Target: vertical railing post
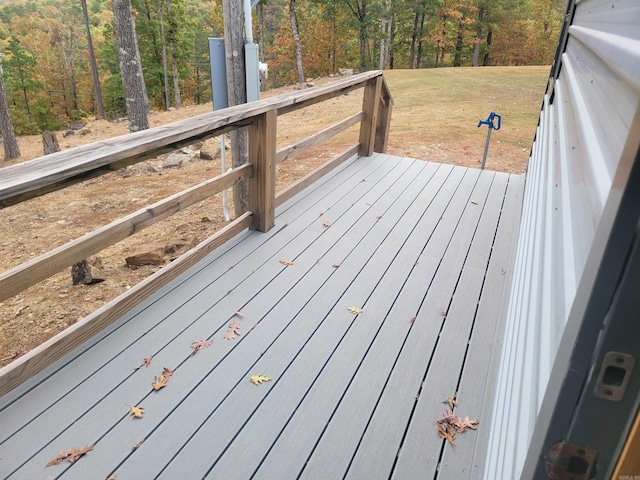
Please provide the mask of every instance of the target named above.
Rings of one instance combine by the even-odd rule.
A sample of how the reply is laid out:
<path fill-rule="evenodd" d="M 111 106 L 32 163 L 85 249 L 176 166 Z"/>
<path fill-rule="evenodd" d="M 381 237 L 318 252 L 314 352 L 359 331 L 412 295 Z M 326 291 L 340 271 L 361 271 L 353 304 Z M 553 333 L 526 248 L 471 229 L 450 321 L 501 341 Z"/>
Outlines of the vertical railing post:
<path fill-rule="evenodd" d="M 363 105 L 364 118 L 361 123 L 359 139 L 360 145 L 360 150 L 359 154 L 365 156 L 370 156 L 374 151 L 375 132 L 377 123 L 378 113 L 380 102 L 380 95 L 382 84 L 382 77 L 380 75 L 368 80 L 364 88 Z"/>
<path fill-rule="evenodd" d="M 254 175 L 249 182 L 249 208 L 253 215 L 252 229 L 265 232 L 274 226 L 275 190 L 276 142 L 277 110 L 272 110 L 255 117 L 249 128 L 249 162 L 254 166 Z"/>
<path fill-rule="evenodd" d="M 390 128 L 393 102 L 387 83 L 382 76 L 382 89 L 380 97 L 380 104 L 376 127 L 374 147 L 374 151 L 380 153 L 386 153 Z"/>

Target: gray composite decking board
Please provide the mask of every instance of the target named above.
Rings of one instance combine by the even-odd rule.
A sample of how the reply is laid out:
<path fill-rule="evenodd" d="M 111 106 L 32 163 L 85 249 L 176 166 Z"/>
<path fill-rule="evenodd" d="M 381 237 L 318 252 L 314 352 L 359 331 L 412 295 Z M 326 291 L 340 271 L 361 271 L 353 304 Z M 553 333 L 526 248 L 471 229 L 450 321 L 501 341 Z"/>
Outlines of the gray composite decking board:
<path fill-rule="evenodd" d="M 500 199 L 519 205 L 521 177 L 377 155 L 351 159 L 277 209 L 276 228 L 265 234 L 246 231 L 137 306 L 107 330 L 0 400 L 0 437 L 7 437 L 5 425 L 11 425 L 10 440 L 0 443 L 0 478 L 6 477 L 5 466 L 25 464 L 13 478 L 105 478 L 114 472 L 119 480 L 130 478 L 199 478 L 296 478 L 301 471 L 305 478 L 377 478 L 358 463 L 369 457 L 393 465 L 405 428 L 407 437 L 396 466 L 398 478 L 406 466 L 411 478 L 422 478 L 426 474 L 422 438 L 435 444 L 435 456 L 443 454 L 438 478 L 457 478 L 471 458 L 477 464 L 479 431 L 466 433 L 458 440 L 473 438 L 461 452 L 448 448 L 437 436 L 433 422 L 445 407 L 440 401 L 458 387 L 459 409 L 475 407 L 490 397 L 490 389 L 477 377 L 491 378 L 489 359 L 483 359 L 500 324 L 495 321 L 506 281 L 500 256 L 508 256 L 519 211 L 509 203 L 502 211 L 494 248 L 505 247 L 482 263 L 491 244 L 490 224 L 500 215 Z M 58 451 L 97 442 L 95 449 L 76 463 L 44 468 Z M 165 389 L 154 393 L 149 386 L 164 366 L 177 369 Z M 222 338 L 231 319 L 240 322 L 243 335 L 230 342 Z M 191 341 L 213 337 L 213 346 L 189 358 Z M 403 407 L 403 387 L 410 407 L 425 375 L 427 380 L 413 415 Z M 247 380 L 251 374 L 265 373 L 275 380 L 257 387 Z M 130 404 L 146 407 L 144 419 L 134 420 L 127 415 Z M 131 370 L 156 351 L 150 369 Z M 364 306 L 364 313 L 356 317 L 346 310 L 349 305 Z M 439 384 L 448 393 L 429 396 L 428 387 Z M 400 440 L 374 438 L 376 431 L 384 437 L 396 436 L 399 424 Z M 468 319 L 480 296 L 475 324 Z M 293 259 L 295 265 L 284 267 L 278 259 Z M 439 312 L 451 303 L 447 320 Z M 509 178 L 506 198 L 499 192 Z M 143 438 L 147 439 L 137 450 L 131 448 Z M 244 317 L 233 315 L 240 308 Z"/>
<path fill-rule="evenodd" d="M 472 237 L 480 218 L 481 210 L 470 201 L 474 199 L 480 203 L 484 203 L 483 198 L 487 196 L 492 179 L 489 175 L 480 175 L 473 193 L 462 200 L 465 208 L 456 226 L 456 233 L 448 239 L 451 243 L 442 260 L 443 268 L 439 269 L 431 289 L 427 293 L 418 317 L 405 342 L 360 442 L 348 470 L 346 478 L 386 478 L 390 475 L 409 419 L 421 387 L 425 372 L 428 368 L 440 331 L 445 320 L 441 313 L 447 309 L 458 282 L 465 258 L 471 246 Z M 427 248 L 424 255 L 438 257 L 437 252 Z"/>
<path fill-rule="evenodd" d="M 468 352 L 457 393 L 455 414 L 481 419 L 481 426 L 473 435 L 473 442 L 466 436 L 460 437 L 456 447 L 446 444 L 443 453 L 437 478 L 443 480 L 481 479 L 482 475 L 484 454 L 479 458 L 475 456 L 478 451 L 486 452 L 489 418 L 483 417 L 484 407 L 487 402 L 491 402 L 493 397 L 493 383 L 490 379 L 491 356 L 497 355 L 494 349 L 496 331 L 500 323 L 499 313 L 507 284 L 507 272 L 515 244 L 512 233 L 517 230 L 517 222 L 520 206 L 518 200 L 521 194 L 522 177 L 511 174 L 500 218 L 500 223 L 496 236 L 490 263 L 487 268 L 487 276 L 478 309 L 477 318 L 478 325 L 473 330 Z"/>
<path fill-rule="evenodd" d="M 444 444 L 433 425 L 434 421 L 441 416 L 443 409 L 443 400 L 447 397 L 455 397 L 460 375 L 464 365 L 467 347 L 473 329 L 476 325 L 477 308 L 484 284 L 485 274 L 497 228 L 506 188 L 506 175 L 496 175 L 494 186 L 491 191 L 474 237 L 474 241 L 465 262 L 460 280 L 457 286 L 426 375 L 423 388 L 417 402 L 405 437 L 401 445 L 392 478 L 401 479 L 411 479 L 415 474 L 416 465 L 420 465 L 421 472 L 431 479 L 435 476 Z M 474 433 L 470 432 L 458 440 L 472 442 L 476 439 L 466 440 Z M 423 428 L 430 424 L 432 428 Z"/>
<path fill-rule="evenodd" d="M 299 374 L 310 386 L 300 392 L 301 398 L 292 398 L 288 392 L 295 390 L 282 380 L 270 391 L 269 396 L 254 413 L 250 420 L 236 436 L 224 455 L 208 475 L 212 478 L 227 478 L 233 474 L 241 478 L 249 478 L 257 468 L 275 464 L 275 471 L 265 472 L 258 470 L 257 478 L 281 478 L 299 471 L 306 458 L 303 448 L 311 449 L 324 422 L 323 418 L 331 412 L 342 390 L 353 374 L 352 372 L 377 334 L 385 314 L 395 301 L 423 246 L 439 217 L 438 205 L 432 201 L 439 189 L 434 188 L 444 181 L 450 172 L 442 172 L 441 178 L 423 190 L 418 200 L 406 208 L 403 218 L 416 223 L 410 232 L 405 227 L 398 231 L 405 232 L 406 242 L 387 242 L 395 257 L 377 285 L 371 285 L 370 280 L 364 280 L 373 292 L 364 292 L 369 295 L 367 301 L 352 302 L 365 310 L 353 323 L 329 358 L 325 355 L 318 355 L 314 347 L 309 347 L 295 360 L 296 364 L 286 373 L 297 381 L 295 370 L 300 370 Z M 284 440 L 286 454 L 281 457 L 279 448 L 270 458 L 262 459 L 285 426 L 288 433 L 292 429 L 296 432 L 294 441 Z M 348 303 L 336 306 L 333 314 L 344 316 Z M 308 370 L 309 364 L 322 371 L 314 377 Z M 460 181 L 453 176 L 448 183 L 454 185 Z M 442 192 L 441 197 L 449 197 L 448 193 Z M 253 435 L 254 431 L 261 431 L 259 436 Z M 300 430 L 305 432 L 304 438 L 299 435 Z M 342 332 L 334 334 L 339 339 Z"/>
<path fill-rule="evenodd" d="M 523 197 L 525 182 L 525 177 L 511 175 L 510 181 L 514 186 L 515 217 L 512 221 L 513 226 L 510 244 L 510 253 L 507 263 L 505 278 L 505 286 L 499 308 L 496 311 L 496 320 L 495 333 L 490 357 L 486 357 L 481 352 L 479 355 L 487 365 L 488 371 L 482 402 L 482 416 L 488 426 L 493 418 L 493 411 L 500 359 L 503 345 L 503 336 L 507 310 L 511 293 L 514 267 L 516 260 L 520 219 L 522 211 Z M 482 478 L 484 465 L 488 449 L 490 429 L 484 428 L 479 430 L 472 463 L 474 467 L 471 478 Z M 509 243 L 506 239 L 505 245 Z"/>
<path fill-rule="evenodd" d="M 36 377 L 26 384 L 6 395 L 1 400 L 3 408 L 0 412 L 0 423 L 11 433 L 19 427 L 14 426 L 11 421 L 26 423 L 31 419 L 24 415 L 25 411 L 37 415 L 39 411 L 39 405 L 49 406 L 53 401 L 52 395 L 57 394 L 49 388 L 45 397 L 32 389 L 52 372 L 47 371 Z M 219 268 L 223 272 L 237 264 L 238 254 L 246 258 L 248 251 L 254 250 L 247 245 L 253 241 L 253 246 L 260 245 L 279 232 L 282 227 L 279 225 L 274 229 L 263 236 L 250 233 L 252 237 L 248 242 L 242 244 L 242 249 L 234 249 L 222 256 L 216 250 L 200 264 L 163 288 L 144 304 L 129 312 L 118 325 L 125 323 L 160 298 L 171 292 L 181 294 L 172 290 L 184 283 L 185 278 L 194 277 L 203 270 L 202 264 L 207 265 L 214 260 L 218 260 Z M 351 177 L 367 166 L 364 162 L 351 161 L 341 165 L 336 171 L 336 176 L 328 176 L 327 182 L 321 180 L 318 184 L 334 189 L 342 184 L 351 182 L 352 186 L 359 182 Z M 303 214 L 305 210 L 300 208 L 300 204 L 284 204 L 281 208 L 284 213 L 279 217 L 279 224 Z M 327 192 L 318 188 L 305 190 L 302 198 L 319 200 L 326 197 Z M 79 383 L 79 379 L 68 377 L 69 383 L 64 382 L 64 378 L 56 382 L 55 387 L 58 392 L 63 392 Z M 30 393 L 29 398 L 21 398 L 21 416 L 14 415 L 9 407 L 12 402 L 25 392 Z M 74 352 L 59 362 L 51 369 L 56 370 L 69 363 L 70 359 L 77 358 L 78 354 Z M 344 177 L 347 181 L 337 176 L 341 171 L 345 171 Z M 83 359 L 84 370 L 89 371 L 86 360 Z M 105 362 L 99 360 L 96 365 L 101 366 Z M 190 286 L 197 282 L 191 279 Z M 220 250 L 225 253 L 224 245 Z M 35 400 L 32 405 L 28 400 Z M 116 326 L 109 330 L 116 330 Z M 375 157 L 376 162 L 379 156 Z M 247 233 L 241 236 L 246 237 Z"/>
<path fill-rule="evenodd" d="M 145 348 L 136 353 L 135 353 L 122 364 L 117 366 L 118 371 L 125 372 L 131 372 L 132 365 L 139 364 L 142 358 L 149 355 L 151 352 Z M 58 415 L 62 414 L 73 415 L 75 412 L 69 412 L 61 404 L 62 412 L 52 412 L 57 414 L 54 418 L 58 419 Z M 79 367 L 81 371 L 86 368 L 86 358 L 81 358 L 82 362 Z M 71 373 L 67 367 L 64 377 L 62 375 L 62 381 L 66 378 L 73 377 L 73 375 L 68 375 Z M 364 189 L 365 188 L 369 189 L 369 186 L 365 187 L 364 185 L 360 186 L 360 181 L 358 180 L 354 185 L 358 188 Z M 49 387 L 57 388 L 57 379 L 52 383 L 50 380 Z M 83 395 L 80 395 L 79 400 L 73 401 L 73 405 L 78 405 L 78 401 L 82 400 Z M 234 275 L 240 271 L 237 269 L 233 269 L 230 274 Z M 25 437 L 27 441 L 31 438 L 30 432 L 24 432 L 28 435 Z M 206 304 L 211 302 L 211 298 L 206 298 L 204 302 Z M 95 378 L 96 383 L 101 384 L 101 378 Z M 46 391 L 43 395 L 45 399 L 50 397 Z M 140 327 L 140 323 L 135 323 L 133 326 L 137 328 Z M 224 292 L 230 287 L 226 286 L 221 290 Z M 12 442 L 11 445 L 17 445 L 21 442 Z M 348 191 L 353 190 L 353 186 L 349 186 Z M 232 314 L 236 309 L 230 308 Z M 100 359 L 98 359 L 97 365 L 100 365 Z M 129 339 L 129 334 L 124 337 Z M 128 324 L 129 328 L 133 325 Z M 145 339 L 149 340 L 148 339 L 148 334 Z M 93 385 L 89 388 L 95 388 Z M 195 339 L 191 339 L 189 343 L 192 341 Z M 39 394 L 42 392 L 38 391 L 37 393 Z M 148 314 L 154 312 L 147 312 Z M 315 217 L 313 214 L 311 217 Z M 111 339 L 113 341 L 115 337 Z M 7 456 L 2 458 L 8 458 Z M 161 310 L 163 308 L 158 308 Z M 254 265 L 250 265 L 250 267 Z M 117 348 L 117 344 L 115 347 Z"/>
<path fill-rule="evenodd" d="M 276 478 L 280 475 L 297 475 L 314 445 L 317 438 L 333 409 L 335 404 L 327 411 L 324 405 L 327 400 L 331 401 L 329 394 L 340 385 L 331 374 L 339 364 L 335 359 L 319 381 L 313 391 L 304 401 L 265 459 L 261 459 L 256 478 Z M 450 202 L 449 192 L 457 190 L 464 172 L 462 169 L 454 169 L 447 179 L 442 191 L 424 191 L 424 207 L 420 208 L 420 203 L 413 204 L 411 208 L 417 207 L 418 212 L 407 211 L 407 217 L 419 215 L 426 210 L 419 227 L 412 231 L 410 241 L 412 245 L 417 241 L 416 251 L 418 255 L 434 230 L 438 226 L 440 217 Z M 399 316 L 401 323 L 385 322 L 383 329 L 374 341 L 374 346 L 390 344 L 397 337 L 383 336 L 390 329 L 399 328 L 402 332 L 410 325 L 409 321 L 420 305 L 412 305 L 405 315 Z M 411 273 L 415 260 L 402 266 L 415 279 L 418 273 L 428 269 L 427 262 L 421 262 Z M 362 321 L 374 323 L 377 310 L 371 306 L 366 306 Z M 372 389 L 364 389 L 363 393 L 376 391 L 378 387 L 375 381 L 379 378 L 376 372 L 371 380 Z M 399 300 L 394 303 L 393 309 L 405 307 L 411 303 L 403 303 Z M 411 289 L 405 284 L 399 298 L 403 299 Z M 305 436 L 300 437 L 298 428 L 305 432 Z M 373 297 L 371 301 L 375 302 L 378 297 Z M 356 364 L 361 360 L 357 357 Z M 420 288 L 425 289 L 424 283 Z"/>
<path fill-rule="evenodd" d="M 144 382 L 138 381 L 134 376 L 130 376 L 126 386 L 129 387 L 129 396 L 124 391 L 121 396 L 122 398 L 121 403 L 138 404 L 139 402 L 131 401 L 142 397 L 143 398 L 149 394 L 149 382 Z M 109 423 L 108 419 L 114 414 L 112 406 L 107 402 L 102 402 L 97 410 L 93 409 L 87 421 L 97 423 L 104 426 Z M 64 431 L 63 438 L 78 436 L 87 431 L 99 431 L 99 425 L 91 425 L 88 427 L 82 422 L 78 422 L 68 431 Z M 221 310 L 227 312 L 227 316 L 223 319 L 221 325 L 217 328 L 223 328 L 226 324 L 228 318 L 232 316 L 235 311 L 238 307 L 237 303 L 232 303 L 231 296 L 224 296 L 223 293 L 229 286 L 225 286 L 221 291 L 222 299 L 222 303 L 227 303 L 226 308 Z M 201 327 L 206 330 L 201 334 L 193 334 L 193 328 L 191 328 L 181 335 L 186 348 L 194 340 L 200 338 L 206 338 L 207 334 L 210 334 L 211 330 L 206 324 Z M 186 355 L 182 355 L 169 350 L 169 360 L 160 355 L 156 359 L 160 361 L 167 360 L 161 365 L 170 365 L 173 369 L 176 363 L 183 361 L 185 356 L 188 356 L 188 349 Z M 310 243 L 313 237 L 318 237 L 319 233 L 307 232 L 303 231 L 302 236 L 306 238 L 300 243 L 302 249 Z M 386 182 L 390 182 L 395 176 L 389 174 L 387 170 L 384 169 L 378 173 L 378 177 L 382 179 Z M 274 273 L 282 271 L 283 267 L 275 261 L 271 267 L 273 272 L 267 275 L 267 279 L 273 277 Z M 365 190 L 375 189 L 378 183 L 374 183 L 372 189 L 367 186 L 358 184 L 355 187 Z M 42 461 L 40 457 L 45 457 L 49 454 L 43 453 L 35 456 L 32 462 Z M 161 326 L 160 330 L 165 330 L 171 326 L 165 321 Z M 160 341 L 163 335 L 162 332 L 158 331 L 157 335 Z M 240 271 L 236 268 L 231 271 L 231 275 Z M 51 446 L 51 450 L 55 450 L 53 454 L 59 450 Z M 207 301 L 206 297 L 202 300 L 205 306 Z M 142 357 L 138 356 L 136 361 L 139 363 Z M 118 420 L 124 420 L 123 416 L 119 415 Z M 90 444 L 97 439 L 92 438 L 91 441 L 87 440 Z M 129 368 L 136 363 L 129 362 Z M 80 391 L 76 393 L 81 397 L 83 393 Z M 380 187 L 383 193 L 386 186 Z M 349 199 L 353 197 L 348 195 L 344 198 Z M 123 387 L 119 387 L 118 392 L 123 390 Z M 30 431 L 25 431 L 24 434 L 28 435 Z M 246 289 L 242 289 L 244 295 Z M 147 336 L 142 340 L 148 340 Z M 60 423 L 56 416 L 55 420 Z M 156 376 L 160 372 L 155 372 Z M 196 302 L 192 300 L 191 304 Z M 205 322 L 199 322 L 200 325 Z M 163 353 L 167 352 L 166 348 Z M 132 389 L 135 393 L 131 393 Z M 129 399 L 127 403 L 126 397 Z M 153 380 L 151 375 L 150 380 Z M 114 396 L 113 393 L 110 398 Z M 115 412 L 117 414 L 122 412 Z M 51 422 L 50 420 L 47 425 Z"/>
<path fill-rule="evenodd" d="M 303 478 L 342 478 L 362 433 L 365 429 L 368 421 L 395 361 L 409 331 L 411 315 L 416 315 L 415 323 L 428 321 L 424 314 L 418 311 L 427 290 L 417 274 L 407 286 L 406 295 L 398 300 L 396 309 L 389 315 L 388 324 L 391 331 L 380 338 L 381 342 L 375 343 L 365 359 L 362 367 L 327 428 L 303 473 Z M 440 258 L 425 256 L 417 266 L 428 264 L 426 270 L 431 270 L 426 281 L 427 286 L 430 279 L 436 272 Z M 408 375 L 416 374 L 422 379 L 422 368 L 417 364 Z M 389 319 L 398 317 L 402 319 L 400 323 L 393 324 Z M 444 262 L 439 268 L 446 269 L 451 265 Z M 449 260 L 454 260 L 458 257 L 449 255 Z M 470 240 L 463 237 L 465 243 Z M 417 367 L 420 371 L 414 372 Z"/>
<path fill-rule="evenodd" d="M 301 257 L 300 259 L 296 259 L 296 263 L 292 267 L 288 267 L 284 272 L 291 272 L 292 274 L 291 276 L 295 278 L 293 274 L 296 267 L 302 269 L 305 263 L 310 266 L 307 270 L 307 272 L 311 270 L 315 265 L 316 260 L 318 255 L 318 252 L 309 251 L 305 258 Z M 263 297 L 262 302 L 258 301 L 258 306 L 253 308 L 256 312 L 256 316 L 259 316 L 260 312 L 268 302 L 274 302 L 273 298 L 278 296 L 278 291 L 282 286 L 283 282 L 279 282 L 274 288 L 261 294 Z M 107 439 L 106 444 L 105 442 L 104 447 L 111 453 L 112 449 L 118 447 L 117 443 L 113 444 L 116 440 L 114 439 Z M 156 436 L 151 439 L 149 439 L 144 443 L 151 446 L 148 448 L 153 448 L 154 454 L 157 454 L 155 447 L 153 447 L 153 442 L 158 441 L 163 442 L 161 435 L 160 437 Z M 243 307 L 243 312 L 245 312 L 245 317 L 251 319 L 254 317 L 251 313 L 251 303 L 248 305 L 249 309 Z M 340 226 L 340 222 L 338 222 L 331 227 L 336 232 L 336 236 L 339 237 L 342 235 L 338 233 L 342 227 Z M 81 477 L 82 473 L 82 469 L 79 470 L 73 474 Z M 209 403 L 208 407 L 213 409 L 213 405 L 211 405 L 211 398 L 207 399 Z M 256 332 L 263 332 L 264 330 L 261 325 Z M 176 432 L 172 430 L 171 434 L 175 439 Z M 345 222 L 348 223 L 353 223 L 346 217 Z M 362 228 L 362 234 L 366 233 L 366 228 Z M 83 463 L 82 467 L 86 465 L 89 466 L 89 462 Z M 245 354 L 241 352 L 239 354 L 241 358 Z M 242 362 L 236 362 L 237 365 L 242 365 Z M 286 307 L 291 308 L 291 304 L 287 304 Z M 262 346 L 259 351 L 263 350 L 266 347 Z M 126 424 L 122 424 L 122 428 L 126 428 Z M 332 268 L 329 274 L 335 272 Z M 420 167 L 420 165 L 415 164 L 412 166 Z M 146 475 L 151 472 L 145 470 Z M 252 352 L 258 351 L 255 347 Z M 298 295 L 298 298 L 303 298 L 302 296 Z M 254 302 L 257 297 L 251 300 Z M 125 453 L 129 453 L 125 448 Z M 117 440 L 118 435 L 115 435 L 115 437 Z M 368 223 L 372 223 L 370 219 Z M 204 376 L 203 372 L 200 376 Z M 230 378 L 234 378 L 231 375 Z M 166 405 L 164 409 L 166 411 Z M 413 170 L 416 171 L 415 167 Z M 408 174 L 404 176 L 408 176 Z"/>
<path fill-rule="evenodd" d="M 293 266 L 285 269 L 283 275 L 288 274 L 285 272 L 291 272 L 290 276 L 294 277 L 292 281 L 296 279 L 295 275 L 297 275 L 296 271 L 300 272 L 303 267 L 304 263 L 301 264 L 300 261 L 303 260 L 311 266 L 315 265 L 317 259 L 321 252 L 317 252 L 310 251 L 307 256 L 307 258 L 296 259 L 296 264 Z M 273 298 L 275 298 L 284 293 L 278 291 L 282 285 L 283 281 L 279 279 L 279 282 L 272 291 L 267 292 L 267 295 L 263 295 L 265 296 L 267 302 L 274 302 Z M 333 226 L 329 230 L 325 229 L 325 232 L 333 231 L 335 236 L 340 236 L 340 229 L 342 228 L 339 223 L 337 223 Z M 388 187 L 384 183 L 380 188 L 379 194 L 385 192 Z M 200 375 L 196 372 L 191 372 L 187 371 L 186 373 L 195 375 L 196 377 L 200 376 L 204 376 L 204 372 Z M 274 259 L 274 263 L 278 268 L 283 269 L 285 268 Z M 150 445 L 154 442 L 148 439 L 145 443 Z M 350 225 L 353 223 L 347 218 L 345 221 Z M 386 178 L 388 180 L 392 179 L 392 175 L 387 175 Z M 256 332 L 262 332 L 263 330 L 260 326 Z M 253 321 L 252 317 L 247 315 L 246 318 L 250 319 Z M 171 436 L 175 436 L 176 432 L 171 432 Z M 357 211 L 357 208 L 352 208 L 351 211 Z M 242 362 L 237 362 L 236 361 L 237 365 L 242 365 Z M 126 428 L 126 424 L 122 424 L 122 428 Z M 325 233 L 325 237 L 329 238 L 327 233 Z M 366 229 L 363 229 L 363 235 L 366 231 Z M 305 244 L 308 242 L 305 241 L 301 244 Z M 246 309 L 243 308 L 243 310 L 246 314 Z M 366 205 L 363 201 L 361 205 Z M 305 296 L 299 296 L 299 298 L 303 298 Z M 106 445 L 109 445 L 108 440 Z M 125 449 L 126 453 L 129 452 Z M 85 464 L 88 465 L 89 461 Z M 177 387 L 175 383 L 173 385 Z M 187 393 L 183 393 L 184 396 Z M 182 397 L 178 397 L 179 400 Z M 160 442 L 162 439 L 160 436 Z M 365 199 L 368 197 L 364 197 Z M 263 304 L 264 307 L 264 301 Z"/>
<path fill-rule="evenodd" d="M 350 273 L 348 278 L 343 277 L 344 269 L 353 269 L 352 260 L 347 259 L 322 289 L 296 316 L 295 320 L 285 333 L 258 361 L 252 369 L 254 373 L 262 372 L 273 377 L 274 381 L 260 387 L 259 391 L 245 379 L 237 385 L 232 393 L 212 415 L 163 473 L 163 478 L 174 478 L 188 464 L 191 474 L 197 477 L 205 473 L 219 454 L 226 448 L 228 442 L 273 388 L 277 390 L 280 383 L 285 382 L 289 385 L 287 397 L 296 397 L 304 392 L 304 385 L 314 378 L 309 372 L 314 366 L 312 362 L 296 362 L 289 368 L 289 361 L 308 352 L 320 359 L 325 359 L 354 317 L 347 311 L 348 301 L 340 302 L 340 298 L 357 289 L 365 291 L 371 288 L 370 279 L 376 278 L 392 260 L 393 248 L 386 253 L 381 245 L 396 243 L 403 233 L 394 228 L 390 234 L 380 235 L 375 232 L 368 236 L 370 241 L 361 243 L 356 253 L 360 256 L 358 270 Z M 378 228 L 390 230 L 393 225 L 387 225 L 372 218 Z M 304 367 L 305 375 L 295 375 L 295 370 Z M 275 417 L 274 411 L 269 411 L 268 418 Z"/>

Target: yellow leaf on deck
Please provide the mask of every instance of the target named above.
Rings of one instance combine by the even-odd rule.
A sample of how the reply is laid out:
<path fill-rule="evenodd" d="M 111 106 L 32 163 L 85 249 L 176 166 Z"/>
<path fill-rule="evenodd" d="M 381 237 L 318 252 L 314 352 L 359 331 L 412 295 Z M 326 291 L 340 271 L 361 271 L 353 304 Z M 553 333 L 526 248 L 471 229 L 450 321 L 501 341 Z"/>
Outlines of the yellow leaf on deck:
<path fill-rule="evenodd" d="M 129 413 L 131 415 L 135 417 L 136 418 L 141 418 L 144 414 L 144 408 L 139 406 L 134 406 L 130 408 Z"/>
<path fill-rule="evenodd" d="M 257 374 L 250 377 L 250 381 L 256 385 L 259 385 L 265 382 L 271 381 L 272 379 L 266 376 L 261 374 Z"/>
<path fill-rule="evenodd" d="M 281 259 L 283 260 L 279 260 L 280 263 L 289 266 L 294 264 L 294 261 L 286 259 Z"/>
<path fill-rule="evenodd" d="M 348 306 L 348 311 L 356 315 L 363 313 L 363 309 L 354 306 L 350 306 L 349 308 Z"/>

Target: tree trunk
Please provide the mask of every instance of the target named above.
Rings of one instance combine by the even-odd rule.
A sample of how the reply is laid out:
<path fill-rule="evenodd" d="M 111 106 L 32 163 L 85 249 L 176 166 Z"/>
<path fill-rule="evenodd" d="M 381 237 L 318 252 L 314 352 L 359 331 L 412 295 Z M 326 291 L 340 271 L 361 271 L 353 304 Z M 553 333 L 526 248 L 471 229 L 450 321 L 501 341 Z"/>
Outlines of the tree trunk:
<path fill-rule="evenodd" d="M 480 50 L 480 44 L 482 40 L 483 26 L 484 9 L 484 5 L 481 4 L 478 8 L 478 16 L 476 26 L 476 35 L 473 55 L 472 64 L 473 68 L 478 66 Z"/>
<path fill-rule="evenodd" d="M 464 34 L 464 27 L 462 21 L 464 18 L 460 22 L 457 37 L 455 49 L 454 59 L 453 66 L 456 67 L 460 67 L 461 65 L 462 50 L 463 46 Z"/>
<path fill-rule="evenodd" d="M 87 41 L 90 63 L 92 73 L 94 93 L 96 100 L 97 118 L 105 118 L 105 113 L 102 99 L 101 88 L 95 53 L 92 40 L 86 0 L 81 0 L 81 3 L 83 11 L 83 16 L 86 32 Z"/>
<path fill-rule="evenodd" d="M 419 1 L 416 4 L 414 15 L 414 21 L 409 56 L 409 69 L 414 69 L 415 51 L 416 43 L 418 38 L 419 32 L 420 10 L 421 10 Z"/>
<path fill-rule="evenodd" d="M 395 0 L 391 0 L 391 15 L 390 20 L 388 26 L 388 41 L 387 41 L 389 56 L 389 68 L 392 69 L 394 68 L 394 56 L 395 34 L 394 26 L 395 20 Z"/>
<path fill-rule="evenodd" d="M 304 83 L 305 79 L 303 71 L 302 58 L 300 39 L 298 31 L 296 18 L 295 13 L 295 0 L 289 0 L 290 18 L 290 22 L 295 46 L 296 54 L 296 60 L 298 76 L 298 83 Z"/>
<path fill-rule="evenodd" d="M 42 138 L 44 155 L 48 155 L 60 151 L 59 144 L 55 132 L 46 131 L 42 133 Z"/>
<path fill-rule="evenodd" d="M 486 42 L 487 44 L 487 50 L 483 57 L 483 66 L 487 66 L 489 65 L 490 57 L 490 49 L 492 42 L 492 30 L 490 27 L 487 34 Z"/>
<path fill-rule="evenodd" d="M 169 22 L 169 39 L 170 55 L 172 62 L 172 70 L 174 94 L 174 103 L 176 108 L 181 108 L 181 92 L 179 78 L 178 64 L 175 51 L 175 24 L 171 16 L 171 0 L 167 0 L 167 18 Z"/>
<path fill-rule="evenodd" d="M 241 0 L 223 0 L 223 7 L 227 80 L 229 106 L 246 103 L 246 83 L 243 26 L 243 4 Z M 244 127 L 230 133 L 233 167 L 240 166 L 248 162 L 248 129 Z M 234 186 L 233 193 L 236 217 L 246 212 L 248 207 L 248 183 L 246 180 Z"/>
<path fill-rule="evenodd" d="M 419 69 L 421 64 L 423 45 L 424 23 L 426 12 L 426 7 L 421 13 L 421 15 L 418 42 L 418 50 L 416 58 L 416 68 Z"/>
<path fill-rule="evenodd" d="M 148 118 L 149 104 L 143 74 L 134 22 L 130 0 L 112 0 L 119 60 L 128 115 L 129 131 L 133 132 L 149 129 Z"/>
<path fill-rule="evenodd" d="M 387 0 L 382 0 L 381 9 L 382 7 L 381 14 L 380 46 L 379 65 L 379 69 L 384 70 L 386 63 L 386 42 L 387 30 L 386 26 L 387 18 Z"/>
<path fill-rule="evenodd" d="M 12 159 L 19 158 L 21 154 L 19 148 L 14 132 L 9 112 L 1 65 L 0 66 L 0 131 L 2 135 L 4 147 L 4 160 L 6 161 Z"/>
<path fill-rule="evenodd" d="M 163 74 L 164 90 L 165 110 L 169 110 L 170 106 L 170 96 L 168 74 L 167 51 L 164 30 L 163 9 L 163 5 L 160 0 L 156 0 L 157 16 L 159 24 L 160 34 L 161 50 Z"/>

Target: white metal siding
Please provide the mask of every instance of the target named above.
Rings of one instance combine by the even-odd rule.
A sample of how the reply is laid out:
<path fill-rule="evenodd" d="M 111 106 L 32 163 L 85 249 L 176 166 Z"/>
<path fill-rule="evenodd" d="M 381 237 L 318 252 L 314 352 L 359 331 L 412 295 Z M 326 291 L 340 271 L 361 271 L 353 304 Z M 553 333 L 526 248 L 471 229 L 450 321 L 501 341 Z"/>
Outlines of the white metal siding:
<path fill-rule="evenodd" d="M 519 477 L 560 340 L 611 184 L 640 96 L 640 2 L 636 0 L 584 0 L 577 3 L 566 49 L 561 58 L 562 66 L 553 89 L 554 100 L 545 95 L 528 169 L 519 240 L 499 371 L 484 478 L 492 480 L 511 480 Z"/>

